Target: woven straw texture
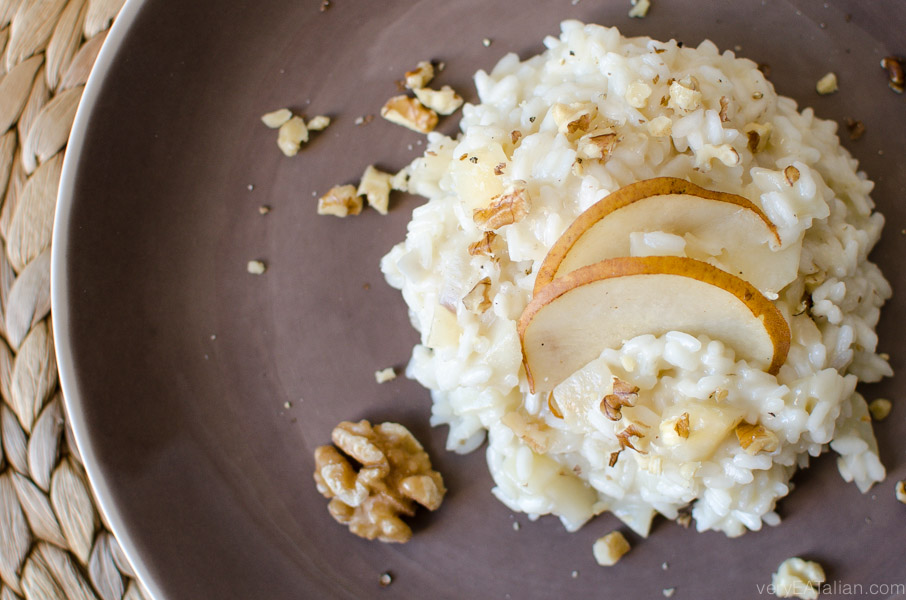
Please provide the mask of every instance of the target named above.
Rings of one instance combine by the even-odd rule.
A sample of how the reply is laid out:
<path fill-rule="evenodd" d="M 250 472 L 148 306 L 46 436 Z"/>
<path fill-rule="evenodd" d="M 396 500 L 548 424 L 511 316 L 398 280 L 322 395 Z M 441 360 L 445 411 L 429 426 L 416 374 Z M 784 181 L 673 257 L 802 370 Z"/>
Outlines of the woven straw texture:
<path fill-rule="evenodd" d="M 58 380 L 50 311 L 50 250 L 52 226 L 65 146 L 85 83 L 109 27 L 125 0 L 0 0 L 0 236 L 3 245 L 0 254 L 0 453 L 0 599 L 140 600 L 151 597 L 140 585 L 98 509 L 66 421 Z"/>

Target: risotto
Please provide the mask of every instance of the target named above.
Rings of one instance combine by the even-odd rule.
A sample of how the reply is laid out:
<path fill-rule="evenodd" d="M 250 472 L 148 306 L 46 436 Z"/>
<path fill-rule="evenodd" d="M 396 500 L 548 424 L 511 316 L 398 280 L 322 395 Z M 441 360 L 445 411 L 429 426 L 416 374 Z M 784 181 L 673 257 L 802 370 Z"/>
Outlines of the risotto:
<path fill-rule="evenodd" d="M 733 536 L 780 522 L 774 505 L 791 490 L 790 476 L 828 448 L 836 452 L 840 475 L 864 491 L 885 477 L 865 402 L 855 385 L 892 375 L 887 361 L 876 352 L 878 311 L 892 291 L 878 268 L 866 258 L 884 225 L 869 196 L 872 186 L 836 136 L 836 126 L 777 94 L 754 63 L 705 41 L 696 48 L 644 38 L 624 38 L 617 29 L 566 21 L 559 36 L 545 39 L 545 52 L 524 61 L 506 54 L 491 72 L 474 75 L 480 103 L 465 105 L 458 138 L 430 133 L 426 151 L 402 172 L 410 192 L 428 199 L 414 210 L 406 238 L 385 256 L 380 265 L 389 284 L 401 290 L 422 341 L 414 349 L 406 373 L 432 391 L 432 425 L 449 425 L 448 449 L 466 454 L 487 443 L 487 462 L 495 484 L 493 494 L 509 508 L 532 516 L 556 515 L 570 532 L 607 510 L 644 537 L 656 513 L 672 519 L 689 506 L 698 530 L 717 530 Z M 776 375 L 745 358 L 719 335 L 680 330 L 645 332 L 606 349 L 550 389 L 532 391 L 524 367 L 518 320 L 531 300 L 539 269 L 552 246 L 582 212 L 625 185 L 657 177 L 672 177 L 747 199 L 769 219 L 781 241 L 763 257 L 768 271 L 787 260 L 792 270 L 781 284 L 757 286 L 789 325 L 789 350 Z M 723 270 L 735 269 L 732 248 L 701 235 L 662 228 L 651 231 L 625 231 L 627 256 L 693 257 Z M 571 318 L 581 325 L 584 315 L 578 310 Z"/>

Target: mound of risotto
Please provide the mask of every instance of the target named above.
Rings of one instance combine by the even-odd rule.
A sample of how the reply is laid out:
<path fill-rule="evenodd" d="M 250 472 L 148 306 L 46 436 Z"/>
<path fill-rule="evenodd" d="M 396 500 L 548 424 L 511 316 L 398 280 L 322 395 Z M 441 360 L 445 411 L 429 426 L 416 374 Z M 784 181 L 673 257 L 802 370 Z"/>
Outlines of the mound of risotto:
<path fill-rule="evenodd" d="M 836 125 L 778 95 L 754 63 L 705 41 L 695 49 L 647 38 L 623 38 L 617 29 L 567 21 L 559 38 L 547 37 L 543 53 L 523 61 L 509 53 L 488 73 L 475 74 L 480 103 L 465 106 L 458 139 L 432 133 L 425 153 L 405 169 L 409 191 L 428 199 L 413 212 L 406 239 L 385 256 L 380 264 L 389 284 L 401 290 L 422 341 L 414 349 L 406 373 L 432 391 L 432 424 L 449 426 L 448 449 L 466 454 L 487 440 L 487 460 L 499 501 L 532 517 L 555 514 L 570 532 L 607 510 L 644 537 L 656 513 L 672 519 L 689 506 L 698 530 L 719 530 L 732 537 L 779 522 L 775 503 L 791 491 L 790 476 L 828 448 L 837 453 L 840 475 L 864 491 L 885 477 L 864 399 L 855 385 L 892 375 L 887 361 L 876 353 L 878 312 L 892 289 L 868 256 L 884 225 L 869 196 L 872 186 L 836 137 Z"/>

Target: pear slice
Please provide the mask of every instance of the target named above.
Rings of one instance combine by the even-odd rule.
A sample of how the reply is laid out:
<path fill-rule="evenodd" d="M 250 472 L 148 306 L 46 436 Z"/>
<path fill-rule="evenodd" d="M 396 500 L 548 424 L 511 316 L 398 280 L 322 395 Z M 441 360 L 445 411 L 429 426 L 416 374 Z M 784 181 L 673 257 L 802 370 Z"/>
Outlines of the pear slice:
<path fill-rule="evenodd" d="M 745 198 L 737 195 L 711 191 L 684 180 L 670 177 L 662 177 L 640 181 L 617 190 L 590 207 L 575 220 L 552 247 L 539 269 L 534 288 L 535 294 L 554 279 L 578 268 L 609 258 L 630 255 L 630 233 L 661 231 L 682 236 L 689 234 L 707 248 L 707 252 L 687 252 L 687 256 L 711 262 L 751 283 L 764 293 L 776 293 L 797 277 L 801 245 L 801 240 L 780 249 L 781 241 L 776 228 L 760 208 Z"/>
<path fill-rule="evenodd" d="M 605 260 L 573 271 L 543 287 L 526 307 L 518 322 L 518 332 L 522 345 L 524 366 L 533 392 L 550 390 L 607 348 L 619 348 L 625 341 L 642 334 L 661 335 L 674 330 L 721 340 L 736 351 L 736 356 L 775 375 L 786 359 L 790 344 L 790 328 L 780 311 L 752 285 L 737 277 L 698 260 L 682 257 L 659 257 L 624 257 Z"/>

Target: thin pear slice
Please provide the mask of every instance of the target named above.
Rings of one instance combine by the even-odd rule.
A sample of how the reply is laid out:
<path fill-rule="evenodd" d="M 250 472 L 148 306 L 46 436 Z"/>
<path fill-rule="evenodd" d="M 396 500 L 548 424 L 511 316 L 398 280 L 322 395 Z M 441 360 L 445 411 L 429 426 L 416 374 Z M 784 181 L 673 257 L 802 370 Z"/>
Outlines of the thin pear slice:
<path fill-rule="evenodd" d="M 776 293 L 797 277 L 801 240 L 780 249 L 781 240 L 774 225 L 760 208 L 745 198 L 737 195 L 711 191 L 684 180 L 668 177 L 640 181 L 617 190 L 590 207 L 575 220 L 552 247 L 539 270 L 535 283 L 534 294 L 554 279 L 578 268 L 609 258 L 630 255 L 630 233 L 661 231 L 683 236 L 689 233 L 707 247 L 717 249 L 719 266 L 749 282 L 764 293 Z M 687 254 L 692 257 L 711 262 L 706 255 Z"/>
<path fill-rule="evenodd" d="M 643 334 L 662 335 L 673 330 L 719 339 L 735 350 L 737 357 L 775 375 L 786 359 L 790 344 L 790 328 L 780 311 L 752 285 L 737 277 L 698 260 L 682 257 L 622 257 L 602 261 L 573 271 L 543 287 L 525 308 L 518 323 L 518 332 L 522 343 L 524 366 L 533 392 L 550 390 L 607 348 L 618 348 L 627 340 Z"/>

